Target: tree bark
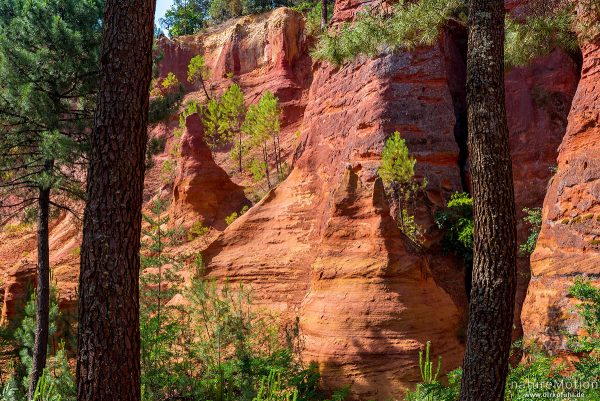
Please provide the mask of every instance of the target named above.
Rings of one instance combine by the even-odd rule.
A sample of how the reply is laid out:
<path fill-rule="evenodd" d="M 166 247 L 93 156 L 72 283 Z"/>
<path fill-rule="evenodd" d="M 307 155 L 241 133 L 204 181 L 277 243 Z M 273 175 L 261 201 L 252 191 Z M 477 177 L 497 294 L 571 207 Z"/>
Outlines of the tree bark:
<path fill-rule="evenodd" d="M 504 398 L 511 338 L 516 282 L 516 223 L 512 172 L 505 104 L 504 81 L 504 0 L 470 0 L 467 72 L 467 93 L 470 166 L 472 172 L 474 207 L 474 253 L 472 286 L 469 307 L 469 320 L 460 401 L 500 401 Z"/>
<path fill-rule="evenodd" d="M 324 31 L 326 30 L 328 22 L 327 0 L 321 0 L 321 30 Z"/>
<path fill-rule="evenodd" d="M 32 361 L 32 367 L 28 392 L 28 399 L 32 400 L 39 379 L 46 365 L 49 334 L 50 263 L 49 260 L 49 217 L 50 195 L 50 188 L 40 188 L 38 198 L 37 237 L 37 251 L 38 253 L 36 295 L 36 319 L 35 336 Z M 45 170 L 52 169 L 53 164 L 50 160 L 45 163 Z"/>
<path fill-rule="evenodd" d="M 147 120 L 152 61 L 153 22 L 155 6 L 155 0 L 107 0 L 104 18 L 98 100 L 91 140 L 90 161 L 88 172 L 87 195 L 88 202 L 85 210 L 81 258 L 77 377 L 78 401 L 138 401 L 140 397 L 139 279 L 140 259 L 141 211 L 147 137 Z"/>

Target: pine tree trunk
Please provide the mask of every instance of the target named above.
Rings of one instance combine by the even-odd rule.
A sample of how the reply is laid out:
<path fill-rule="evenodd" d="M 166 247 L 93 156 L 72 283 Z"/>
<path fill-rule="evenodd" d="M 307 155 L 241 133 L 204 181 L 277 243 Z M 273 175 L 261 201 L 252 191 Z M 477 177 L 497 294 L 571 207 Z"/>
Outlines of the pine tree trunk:
<path fill-rule="evenodd" d="M 97 107 L 91 139 L 90 162 L 87 187 L 87 203 L 84 217 L 83 240 L 81 256 L 77 380 L 78 401 L 138 401 L 140 397 L 139 277 L 140 259 L 141 211 L 147 137 L 147 120 L 152 61 L 153 22 L 155 6 L 155 0 L 106 0 Z"/>
<path fill-rule="evenodd" d="M 239 156 L 239 172 L 241 172 L 243 171 L 242 162 L 242 150 L 243 152 L 242 145 L 242 134 L 241 130 L 238 130 L 238 136 L 239 140 L 238 142 L 239 150 L 238 148 Z"/>
<path fill-rule="evenodd" d="M 268 187 L 270 190 L 271 188 L 270 175 L 268 163 L 268 160 L 267 145 L 265 141 L 263 144 L 263 158 L 265 165 L 265 171 Z"/>
<path fill-rule="evenodd" d="M 328 21 L 328 19 L 327 0 L 321 0 L 321 30 L 324 31 L 326 30 Z"/>
<path fill-rule="evenodd" d="M 49 309 L 50 287 L 49 238 L 49 218 L 50 196 L 50 188 L 40 188 L 38 198 L 37 241 L 37 250 L 38 254 L 37 273 L 36 308 L 36 324 L 31 373 L 28 394 L 28 399 L 32 400 L 39 379 L 46 365 L 49 334 Z M 46 161 L 46 169 L 52 169 L 52 162 Z"/>
<path fill-rule="evenodd" d="M 516 282 L 516 223 L 512 171 L 505 106 L 504 79 L 504 0 L 471 0 L 469 12 L 469 44 L 467 64 L 467 87 L 469 152 L 473 183 L 474 213 L 474 253 L 472 286 L 469 307 L 469 320 L 460 401 L 500 401 L 504 398 L 511 338 Z"/>

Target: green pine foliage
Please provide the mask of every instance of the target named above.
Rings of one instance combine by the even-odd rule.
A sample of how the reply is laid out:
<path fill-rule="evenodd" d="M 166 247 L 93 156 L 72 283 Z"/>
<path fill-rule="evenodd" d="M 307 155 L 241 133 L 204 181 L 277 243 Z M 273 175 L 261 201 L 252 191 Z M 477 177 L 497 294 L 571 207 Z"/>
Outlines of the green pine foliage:
<path fill-rule="evenodd" d="M 169 253 L 169 249 L 179 241 L 178 230 L 168 230 L 168 217 L 162 217 L 165 212 L 165 203 L 156 200 L 149 216 L 144 216 L 148 226 L 142 252 L 144 271 L 141 276 L 140 315 L 140 329 L 142 344 L 142 400 L 159 401 L 173 399 L 237 401 L 250 401 L 266 395 L 264 377 L 276 375 L 278 389 L 285 389 L 297 395 L 297 400 L 313 401 L 324 399 L 318 388 L 319 375 L 314 365 L 305 366 L 300 362 L 297 326 L 281 330 L 276 316 L 253 307 L 250 290 L 242 285 L 220 284 L 204 277 L 201 253 L 194 256 L 191 267 L 195 274 L 189 286 L 182 286 L 177 273 L 182 261 Z M 181 303 L 166 302 L 170 300 L 183 299 Z M 271 380 L 267 385 L 272 390 L 275 385 Z M 280 398 L 261 398 L 273 400 Z"/>
<path fill-rule="evenodd" d="M 231 141 L 230 131 L 223 113 L 223 110 L 218 100 L 213 98 L 209 100 L 203 110 L 203 116 L 202 120 L 204 128 L 204 137 L 208 145 L 213 149 L 226 145 Z"/>
<path fill-rule="evenodd" d="M 242 125 L 245 118 L 246 110 L 244 93 L 238 85 L 234 83 L 226 89 L 222 96 L 220 105 L 222 110 L 222 115 L 229 132 L 227 137 L 235 143 L 230 153 L 230 157 L 237 160 L 239 171 L 243 172 L 243 156 L 245 152 L 243 137 Z"/>
<path fill-rule="evenodd" d="M 80 172 L 85 164 L 84 154 L 95 103 L 102 13 L 104 2 L 99 0 L 0 0 L 0 172 L 0 208 L 14 214 L 29 206 L 36 197 L 34 193 L 42 189 L 52 188 L 55 203 L 64 197 L 82 199 L 84 190 Z M 21 203 L 15 204 L 14 199 L 21 199 Z M 13 199 L 12 206 L 9 197 Z"/>
<path fill-rule="evenodd" d="M 180 336 L 180 322 L 175 319 L 168 302 L 176 293 L 176 287 L 182 285 L 183 280 L 178 273 L 183 268 L 183 263 L 179 258 L 168 253 L 167 248 L 182 244 L 183 230 L 176 227 L 169 227 L 169 218 L 166 214 L 167 203 L 158 196 L 152 203 L 148 214 L 142 215 L 147 226 L 143 231 L 144 237 L 142 241 L 140 285 L 140 337 L 141 341 L 142 391 L 144 395 L 144 399 L 155 400 L 167 399 L 173 395 L 174 378 L 167 373 L 183 369 L 179 358 L 178 349 L 167 339 Z"/>
<path fill-rule="evenodd" d="M 209 70 L 204 59 L 202 55 L 196 55 L 190 59 L 188 66 L 187 73 L 187 78 L 188 82 L 195 85 L 199 85 L 202 89 L 205 95 L 207 100 L 210 100 L 212 96 L 209 93 L 207 86 L 208 84 L 207 82 L 209 78 Z"/>
<path fill-rule="evenodd" d="M 174 37 L 184 35 L 190 35 L 200 32 L 206 25 L 206 21 L 208 16 L 209 0 L 174 0 L 173 4 L 166 12 L 164 18 L 159 20 L 162 28 L 168 31 L 170 36 Z"/>
<path fill-rule="evenodd" d="M 450 20 L 466 25 L 468 12 L 466 0 L 422 0 L 415 2 L 402 0 L 396 5 L 391 13 L 382 13 L 378 8 L 364 9 L 352 23 L 344 23 L 339 29 L 322 35 L 313 52 L 313 57 L 339 65 L 352 60 L 361 55 L 372 57 L 384 52 L 402 49 L 412 50 L 417 47 L 431 45 L 435 43 L 443 26 Z M 600 2 L 596 0 L 586 0 L 580 6 L 588 17 L 579 19 L 574 9 L 569 2 L 537 10 L 535 1 L 531 5 L 530 16 L 522 20 L 516 20 L 507 15 L 506 22 L 505 63 L 507 68 L 527 65 L 535 58 L 548 54 L 557 47 L 573 52 L 578 46 L 576 31 L 581 38 L 595 37 L 598 33 L 598 22 L 600 18 Z"/>
<path fill-rule="evenodd" d="M 210 3 L 208 12 L 211 22 L 218 24 L 232 18 L 235 18 L 243 15 L 244 11 L 244 0 L 211 0 Z"/>
<path fill-rule="evenodd" d="M 473 260 L 473 237 L 474 233 L 473 212 L 473 199 L 466 193 L 457 193 L 452 195 L 445 210 L 438 211 L 435 216 L 435 221 L 438 227 L 444 234 L 443 245 L 446 252 L 451 252 L 462 258 L 467 265 L 471 265 Z"/>
<path fill-rule="evenodd" d="M 51 294 L 51 301 L 49 317 L 49 334 L 51 341 L 49 341 L 47 366 L 43 373 L 44 380 L 38 380 L 37 389 L 39 401 L 51 400 L 76 401 L 76 391 L 74 375 L 69 365 L 66 346 L 65 342 L 58 337 L 59 334 L 72 334 L 65 325 L 63 314 L 59 311 L 54 290 Z M 23 316 L 15 331 L 6 333 L 2 344 L 16 350 L 17 356 L 11 363 L 11 373 L 6 382 L 2 383 L 2 389 L 0 397 L 3 401 L 25 401 L 29 384 L 35 335 L 35 314 L 36 304 L 35 293 L 32 293 L 23 310 Z"/>
<path fill-rule="evenodd" d="M 570 7 L 564 7 L 555 12 L 528 17 L 524 22 L 519 22 L 509 17 L 506 18 L 505 61 L 506 68 L 524 66 L 530 63 L 534 58 L 548 54 L 557 47 L 570 51 L 575 51 L 578 47 L 578 42 L 573 30 L 575 11 Z"/>
<path fill-rule="evenodd" d="M 249 143 L 252 148 L 259 148 L 262 157 L 261 164 L 264 169 L 264 174 L 266 178 L 268 187 L 272 189 L 272 184 L 270 176 L 269 163 L 272 155 L 274 159 L 277 172 L 281 177 L 282 168 L 281 147 L 280 149 L 279 137 L 281 113 L 278 100 L 271 92 L 267 91 L 261 97 L 257 104 L 251 105 L 248 109 L 245 120 L 242 126 L 242 131 L 249 136 Z"/>
<path fill-rule="evenodd" d="M 303 1 L 298 4 L 292 6 L 293 9 L 303 14 L 305 19 L 305 34 L 308 36 L 317 38 L 322 34 L 321 23 L 321 1 Z M 335 5 L 335 1 L 329 0 L 327 4 L 328 13 L 327 14 L 329 23 L 333 16 Z"/>
<path fill-rule="evenodd" d="M 180 106 L 186 90 L 173 73 L 169 72 L 165 78 L 158 84 L 159 80 L 153 80 L 152 87 L 150 94 L 150 99 L 148 117 L 149 124 L 154 124 L 163 121 L 173 114 Z"/>
<path fill-rule="evenodd" d="M 396 220 L 400 229 L 411 241 L 415 246 L 419 247 L 422 240 L 422 230 L 416 222 L 414 218 L 416 198 L 419 192 L 425 188 L 427 184 L 426 179 L 420 180 L 415 177 L 414 168 L 417 160 L 410 155 L 404 139 L 400 135 L 396 130 L 387 140 L 384 146 L 381 157 L 381 165 L 378 171 L 379 177 L 381 178 L 387 193 L 391 197 L 396 213 Z"/>
<path fill-rule="evenodd" d="M 420 46 L 433 44 L 437 40 L 441 28 L 449 18 L 465 19 L 465 3 L 461 0 L 423 0 L 416 2 L 401 0 L 394 6 L 393 13 L 383 14 L 376 10 L 364 10 L 353 23 L 343 24 L 340 29 L 322 35 L 312 54 L 314 58 L 328 61 L 336 65 L 350 61 L 361 55 L 372 57 L 377 55 L 385 50 L 410 49 Z"/>
<path fill-rule="evenodd" d="M 524 208 L 523 211 L 527 215 L 523 217 L 523 221 L 530 226 L 528 239 L 524 243 L 519 245 L 519 251 L 522 256 L 528 256 L 532 254 L 535 249 L 537 241 L 541 228 L 542 223 L 541 208 Z"/>

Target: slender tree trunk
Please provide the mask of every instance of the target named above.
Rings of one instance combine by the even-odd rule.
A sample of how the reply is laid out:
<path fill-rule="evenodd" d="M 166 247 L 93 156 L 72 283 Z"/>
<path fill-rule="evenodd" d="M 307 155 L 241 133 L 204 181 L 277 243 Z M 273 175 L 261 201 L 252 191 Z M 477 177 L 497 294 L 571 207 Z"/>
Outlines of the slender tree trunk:
<path fill-rule="evenodd" d="M 207 100 L 207 101 L 211 100 L 211 96 L 209 94 L 205 84 L 204 77 L 203 79 L 201 75 L 200 79 L 202 88 Z"/>
<path fill-rule="evenodd" d="M 271 188 L 270 176 L 269 172 L 268 161 L 267 144 L 265 141 L 263 144 L 263 159 L 265 163 L 265 170 L 268 187 L 270 190 Z"/>
<path fill-rule="evenodd" d="M 87 188 L 87 204 L 85 210 L 81 258 L 77 377 L 78 401 L 138 401 L 140 397 L 139 279 L 140 259 L 141 211 L 147 138 L 147 120 L 152 62 L 152 43 L 155 0 L 106 0 L 99 83 L 99 92 L 92 135 Z"/>
<path fill-rule="evenodd" d="M 242 146 L 242 132 L 239 128 L 238 130 L 238 144 L 239 150 L 238 148 L 239 162 L 239 172 L 241 172 L 243 171 L 242 160 L 242 155 L 243 151 Z"/>
<path fill-rule="evenodd" d="M 327 0 L 321 0 L 321 30 L 324 31 L 326 30 L 328 22 Z"/>
<path fill-rule="evenodd" d="M 275 165 L 278 178 L 279 177 L 281 177 L 280 164 L 277 149 L 277 145 L 276 138 L 273 134 L 272 140 L 273 138 L 273 143 L 275 159 Z"/>
<path fill-rule="evenodd" d="M 469 307 L 469 320 L 460 401 L 502 401 L 504 397 L 510 347 L 516 283 L 516 223 L 512 171 L 505 106 L 504 77 L 504 0 L 470 0 L 467 72 L 467 87 L 469 152 L 473 183 L 474 213 L 474 253 L 472 286 Z"/>
<path fill-rule="evenodd" d="M 40 188 L 38 198 L 37 239 L 37 250 L 38 254 L 37 273 L 36 308 L 36 324 L 32 363 L 32 367 L 28 392 L 28 399 L 32 400 L 39 379 L 46 365 L 47 354 L 49 335 L 49 314 L 50 280 L 49 243 L 49 218 L 50 196 L 50 188 Z M 47 161 L 45 164 L 45 170 L 51 170 L 53 165 L 53 161 Z"/>

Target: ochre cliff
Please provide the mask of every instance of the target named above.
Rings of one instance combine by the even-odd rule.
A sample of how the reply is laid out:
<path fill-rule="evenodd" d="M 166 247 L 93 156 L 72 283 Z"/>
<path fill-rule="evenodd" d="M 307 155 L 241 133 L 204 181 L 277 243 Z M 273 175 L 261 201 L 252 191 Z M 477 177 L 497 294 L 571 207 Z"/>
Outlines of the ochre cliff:
<path fill-rule="evenodd" d="M 456 368 L 462 361 L 466 303 L 462 262 L 442 251 L 433 216 L 456 191 L 469 191 L 469 167 L 467 163 L 465 77 L 466 32 L 463 27 L 449 23 L 434 46 L 359 59 L 339 67 L 311 60 L 302 15 L 284 8 L 267 13 L 233 20 L 199 35 L 158 42 L 164 57 L 160 65 L 161 77 L 172 71 L 186 87 L 185 101 L 204 99 L 203 91 L 187 82 L 187 66 L 191 57 L 202 53 L 211 72 L 209 91 L 218 95 L 233 81 L 241 86 L 250 105 L 267 89 L 279 97 L 283 112 L 281 137 L 284 157 L 292 168 L 289 176 L 228 227 L 224 218 L 254 201 L 250 176 L 238 173 L 225 148 L 209 151 L 198 116 L 188 117 L 176 160 L 177 168 L 173 181 L 165 182 L 159 167 L 169 157 L 176 141 L 177 115 L 151 128 L 150 136 L 165 138 L 168 143 L 146 175 L 146 202 L 158 193 L 173 200 L 169 208 L 172 221 L 187 227 L 200 220 L 212 230 L 206 242 L 191 241 L 183 251 L 203 252 L 207 275 L 251 285 L 255 302 L 280 312 L 285 322 L 298 318 L 305 346 L 304 359 L 318 361 L 325 385 L 332 388 L 351 383 L 354 398 L 383 400 L 400 396 L 419 379 L 418 352 L 429 339 L 435 356 L 442 355 L 444 371 Z M 525 334 L 555 344 L 568 299 L 565 292 L 575 273 L 598 274 L 600 234 L 600 177 L 598 127 L 600 119 L 600 42 L 585 45 L 581 81 L 577 58 L 558 50 L 526 67 L 506 71 L 506 95 L 517 209 L 544 206 L 544 225 L 532 263 L 533 276 L 522 316 Z M 425 230 L 425 246 L 417 252 L 393 223 L 377 172 L 385 139 L 397 129 L 417 160 L 416 175 L 429 181 L 417 207 L 416 220 Z M 31 230 L 0 234 L 0 266 L 4 299 L 3 320 L 13 317 L 35 272 L 35 232 Z M 76 293 L 80 235 L 76 219 L 63 215 L 53 223 L 51 245 L 53 272 L 63 305 L 71 305 Z M 528 258 L 520 258 L 515 336 L 520 333 L 521 307 L 529 280 Z M 338 0 L 332 25 L 351 20 L 364 1 Z M 558 170 L 546 192 L 561 142 Z M 520 223 L 517 231 L 521 242 L 527 237 L 528 227 Z M 510 10 L 517 12 L 525 1 L 507 1 Z"/>
<path fill-rule="evenodd" d="M 536 249 L 531 259 L 532 278 L 523 310 L 522 319 L 526 337 L 531 340 L 537 340 L 553 351 L 565 350 L 567 332 L 573 334 L 580 328 L 580 323 L 573 313 L 573 301 L 568 296 L 568 289 L 576 276 L 586 275 L 597 284 L 600 273 L 600 39 L 582 46 L 583 60 L 580 83 L 571 107 L 566 134 L 560 147 L 557 171 L 550 183 L 544 202 L 542 228 Z"/>

